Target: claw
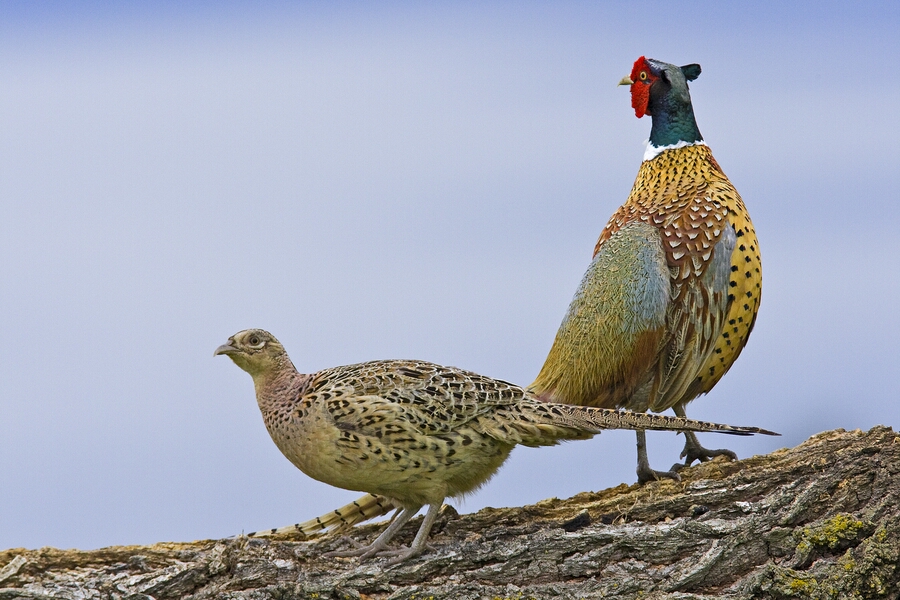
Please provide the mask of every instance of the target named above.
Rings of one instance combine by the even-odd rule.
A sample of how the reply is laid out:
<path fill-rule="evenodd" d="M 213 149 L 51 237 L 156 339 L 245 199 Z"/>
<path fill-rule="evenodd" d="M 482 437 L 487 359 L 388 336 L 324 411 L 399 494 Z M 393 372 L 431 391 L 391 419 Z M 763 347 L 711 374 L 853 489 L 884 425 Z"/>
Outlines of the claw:
<path fill-rule="evenodd" d="M 681 478 L 674 468 L 669 471 L 659 471 L 649 468 L 649 466 L 643 469 L 639 466 L 637 470 L 638 479 L 638 483 L 642 484 L 663 479 L 671 479 L 675 481 L 680 481 Z"/>
<path fill-rule="evenodd" d="M 379 555 L 396 557 L 386 563 L 386 566 L 392 566 L 422 553 L 427 548 L 426 539 L 439 513 L 441 503 L 436 503 L 429 506 L 429 509 L 412 544 L 409 548 L 388 549 L 387 544 L 394 536 L 418 511 L 419 507 L 405 508 L 375 541 L 365 547 L 354 540 L 349 540 L 351 544 L 357 546 L 357 549 L 331 552 L 322 555 L 326 557 L 358 557 L 363 560 Z"/>
<path fill-rule="evenodd" d="M 722 449 L 710 450 L 703 447 L 699 442 L 696 436 L 693 432 L 685 432 L 686 440 L 684 448 L 679 457 L 685 459 L 684 466 L 689 466 L 693 461 L 706 462 L 717 456 L 725 456 L 733 460 L 737 460 L 736 453 L 728 449 Z"/>

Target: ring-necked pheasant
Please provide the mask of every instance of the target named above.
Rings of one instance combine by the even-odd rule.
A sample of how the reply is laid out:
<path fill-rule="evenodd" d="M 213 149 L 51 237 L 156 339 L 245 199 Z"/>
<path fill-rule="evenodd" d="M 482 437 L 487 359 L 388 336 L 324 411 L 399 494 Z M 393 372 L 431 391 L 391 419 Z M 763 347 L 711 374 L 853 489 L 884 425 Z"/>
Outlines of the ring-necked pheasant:
<path fill-rule="evenodd" d="M 500 467 L 515 445 L 544 446 L 568 439 L 586 439 L 605 429 L 648 429 L 716 431 L 741 435 L 772 432 L 689 420 L 682 418 L 546 403 L 517 386 L 462 370 L 420 361 L 388 360 L 337 367 L 309 375 L 298 373 L 281 344 L 268 332 L 253 328 L 236 334 L 214 352 L 226 355 L 253 377 L 258 404 L 270 435 L 283 454 L 305 474 L 331 485 L 387 497 L 386 503 L 367 495 L 362 502 L 374 501 L 373 515 L 388 507 L 399 506 L 404 510 L 370 546 L 338 555 L 367 557 L 385 551 L 387 543 L 424 504 L 430 506 L 410 549 L 400 551 L 398 561 L 417 555 L 425 548 L 427 537 L 445 497 L 464 495 L 486 483 Z"/>
<path fill-rule="evenodd" d="M 640 57 L 620 85 L 630 85 L 632 105 L 638 118 L 651 115 L 652 128 L 644 159 L 628 199 L 611 218 L 598 239 L 592 261 L 574 297 L 540 373 L 529 389 L 544 400 L 586 406 L 660 412 L 672 407 L 678 416 L 685 416 L 685 404 L 710 390 L 733 364 L 746 343 L 755 322 L 761 294 L 761 262 L 757 238 L 744 203 L 703 140 L 695 120 L 687 83 L 699 77 L 700 65 L 678 66 Z M 685 432 L 684 465 L 722 455 L 737 458 L 731 450 L 706 450 L 693 433 Z M 648 464 L 644 431 L 637 431 L 638 477 L 642 483 L 662 476 L 678 479 L 676 464 L 671 471 L 654 471 Z"/>

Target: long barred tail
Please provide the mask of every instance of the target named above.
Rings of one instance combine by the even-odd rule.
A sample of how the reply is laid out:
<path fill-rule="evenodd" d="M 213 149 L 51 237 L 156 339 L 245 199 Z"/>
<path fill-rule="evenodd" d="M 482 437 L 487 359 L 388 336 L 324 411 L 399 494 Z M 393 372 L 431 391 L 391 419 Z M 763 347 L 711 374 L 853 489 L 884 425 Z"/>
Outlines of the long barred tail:
<path fill-rule="evenodd" d="M 609 429 L 682 431 L 712 432 L 746 436 L 757 434 L 779 436 L 780 434 L 757 427 L 736 426 L 695 420 L 677 416 L 672 416 L 562 404 L 538 401 L 521 405 L 516 412 L 524 417 L 521 421 L 526 422 L 531 426 L 549 422 L 573 430 L 596 434 Z"/>
<path fill-rule="evenodd" d="M 548 403 L 552 412 L 566 420 L 570 419 L 575 426 L 590 430 L 594 428 L 598 432 L 605 429 L 654 430 L 712 432 L 746 436 L 757 434 L 779 436 L 781 434 L 757 427 L 734 426 L 690 419 L 683 417 L 575 406 Z"/>
<path fill-rule="evenodd" d="M 314 537 L 330 531 L 340 531 L 348 529 L 359 523 L 388 514 L 397 508 L 391 499 L 382 496 L 367 494 L 352 502 L 314 519 L 302 523 L 245 534 L 249 537 L 266 537 L 290 534 L 299 534 L 305 537 Z"/>

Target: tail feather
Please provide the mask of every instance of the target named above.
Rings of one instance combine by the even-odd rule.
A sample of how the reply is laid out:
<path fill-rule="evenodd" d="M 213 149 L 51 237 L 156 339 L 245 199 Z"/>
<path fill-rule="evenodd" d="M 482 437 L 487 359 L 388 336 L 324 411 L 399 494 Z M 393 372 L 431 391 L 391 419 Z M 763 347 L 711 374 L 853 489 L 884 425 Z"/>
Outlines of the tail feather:
<path fill-rule="evenodd" d="M 578 427 L 597 432 L 608 429 L 683 431 L 712 432 L 744 436 L 759 434 L 777 436 L 781 434 L 757 427 L 737 426 L 695 420 L 682 417 L 606 409 L 552 404 Z"/>
<path fill-rule="evenodd" d="M 532 446 L 554 445 L 563 440 L 585 439 L 609 429 L 683 431 L 714 432 L 745 436 L 757 434 L 781 435 L 758 427 L 745 427 L 694 420 L 678 416 L 671 416 L 535 401 L 522 403 L 475 419 L 479 431 L 504 442 Z"/>
<path fill-rule="evenodd" d="M 266 537 L 290 534 L 299 534 L 305 537 L 314 537 L 332 531 L 342 531 L 350 528 L 362 522 L 385 515 L 398 508 L 391 499 L 382 496 L 367 494 L 342 507 L 310 520 L 292 525 L 249 533 L 246 537 Z"/>

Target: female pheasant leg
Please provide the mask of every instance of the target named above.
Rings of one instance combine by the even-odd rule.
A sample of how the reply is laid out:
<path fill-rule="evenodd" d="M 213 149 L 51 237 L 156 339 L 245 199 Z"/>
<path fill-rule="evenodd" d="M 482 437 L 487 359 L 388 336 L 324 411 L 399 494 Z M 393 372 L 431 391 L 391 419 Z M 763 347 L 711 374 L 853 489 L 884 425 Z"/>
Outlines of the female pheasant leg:
<path fill-rule="evenodd" d="M 391 553 L 398 553 L 398 556 L 387 563 L 388 566 L 397 564 L 422 553 L 425 549 L 427 545 L 427 540 L 431 529 L 439 514 L 442 502 L 438 502 L 430 505 L 421 525 L 413 542 L 408 550 L 402 550 L 388 551 Z"/>
<path fill-rule="evenodd" d="M 412 508 L 404 508 L 400 515 L 369 545 L 364 547 L 352 550 L 331 552 L 323 555 L 327 557 L 347 557 L 358 556 L 362 559 L 371 557 L 378 553 L 386 550 L 388 543 L 405 524 L 420 510 L 421 506 L 416 506 Z"/>

